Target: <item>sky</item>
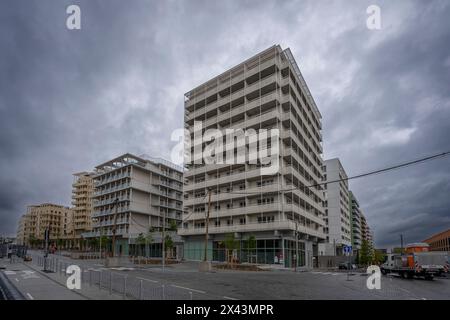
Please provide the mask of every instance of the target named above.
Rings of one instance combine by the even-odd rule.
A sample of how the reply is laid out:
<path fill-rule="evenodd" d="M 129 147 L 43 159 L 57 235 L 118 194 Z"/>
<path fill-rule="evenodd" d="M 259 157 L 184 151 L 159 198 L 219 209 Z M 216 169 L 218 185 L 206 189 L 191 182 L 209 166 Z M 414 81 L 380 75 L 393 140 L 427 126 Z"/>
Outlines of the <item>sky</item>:
<path fill-rule="evenodd" d="M 275 1 L 253 0 L 120 1 L 10 0 L 2 4 L 0 13 L 0 235 L 15 235 L 18 218 L 26 212 L 26 205 L 48 202 L 70 205 L 73 173 L 92 169 L 97 165 L 123 153 L 145 154 L 168 159 L 176 142 L 170 140 L 171 131 L 183 127 L 184 93 L 211 78 L 274 44 L 291 49 L 322 115 L 324 159 L 339 157 L 349 176 L 374 170 L 450 150 L 450 2 L 445 0 L 389 1 Z M 401 233 L 407 243 L 423 240 L 432 234 L 450 227 L 450 156 L 396 171 L 351 181 L 350 186 L 358 199 L 372 229 L 377 247 L 399 246 Z M 68 30 L 66 7 L 74 3 L 81 8 L 81 30 Z M 369 15 L 366 10 L 372 4 L 380 7 L 381 29 L 369 30 L 366 24 Z"/>

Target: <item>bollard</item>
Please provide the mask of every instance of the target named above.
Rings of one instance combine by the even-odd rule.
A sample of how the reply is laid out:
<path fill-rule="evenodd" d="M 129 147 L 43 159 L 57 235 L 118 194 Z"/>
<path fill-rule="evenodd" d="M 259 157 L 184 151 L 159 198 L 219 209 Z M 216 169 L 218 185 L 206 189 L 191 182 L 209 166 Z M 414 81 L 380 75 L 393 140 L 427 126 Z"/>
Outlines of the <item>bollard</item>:
<path fill-rule="evenodd" d="M 91 288 L 92 284 L 92 270 L 88 270 L 89 274 L 89 285 Z"/>
<path fill-rule="evenodd" d="M 99 274 L 100 272 L 99 279 L 99 289 L 101 290 L 102 275 L 102 271 L 100 269 Z"/>
<path fill-rule="evenodd" d="M 165 286 L 166 285 L 162 284 L 162 300 L 165 300 Z"/>
<path fill-rule="evenodd" d="M 109 280 L 110 284 L 110 296 L 112 293 L 112 281 L 113 275 L 111 271 L 110 274 L 110 280 L 109 278 L 110 282 Z"/>
<path fill-rule="evenodd" d="M 193 300 L 193 295 L 191 291 L 189 292 L 190 300 Z"/>
<path fill-rule="evenodd" d="M 123 295 L 123 299 L 126 299 L 127 283 L 127 275 L 125 275 L 124 278 L 124 288 Z"/>
<path fill-rule="evenodd" d="M 139 295 L 139 299 L 142 300 L 143 300 L 143 280 L 140 280 L 140 284 Z"/>

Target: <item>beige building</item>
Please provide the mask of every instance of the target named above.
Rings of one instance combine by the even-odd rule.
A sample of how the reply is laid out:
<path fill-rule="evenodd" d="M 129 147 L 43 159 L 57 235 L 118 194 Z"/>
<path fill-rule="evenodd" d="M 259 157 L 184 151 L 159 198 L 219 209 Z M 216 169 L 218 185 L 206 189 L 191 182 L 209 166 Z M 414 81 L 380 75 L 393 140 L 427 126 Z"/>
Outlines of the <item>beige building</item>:
<path fill-rule="evenodd" d="M 18 225 L 16 240 L 17 244 L 20 245 L 24 245 L 26 244 L 26 240 L 28 237 L 26 236 L 28 220 L 26 215 L 22 215 L 19 220 Z"/>
<path fill-rule="evenodd" d="M 239 244 L 239 248 L 233 252 L 236 260 L 270 264 L 311 266 L 317 251 L 317 244 L 325 239 L 323 213 L 324 191 L 318 183 L 322 182 L 323 172 L 321 122 L 321 115 L 290 50 L 275 45 L 243 62 L 185 94 L 185 127 L 194 143 L 187 151 L 194 159 L 197 146 L 205 147 L 207 143 L 196 138 L 195 122 L 202 122 L 202 130 L 217 129 L 223 132 L 228 129 L 262 132 L 262 129 L 278 129 L 279 135 L 268 139 L 266 146 L 260 142 L 257 147 L 258 155 L 264 154 L 266 148 L 279 146 L 278 154 L 271 156 L 271 164 L 277 169 L 269 174 L 262 170 L 268 166 L 260 156 L 257 162 L 247 161 L 222 164 L 186 163 L 184 202 L 185 213 L 183 226 L 177 232 L 185 238 L 185 259 L 200 260 L 204 259 L 205 217 L 207 209 L 208 190 L 211 189 L 211 209 L 209 225 L 208 259 L 218 261 L 225 260 L 225 239 L 232 235 Z M 251 149 L 250 137 L 244 139 L 245 148 L 239 149 L 231 142 L 231 151 L 235 153 Z M 256 237 L 256 248 L 251 252 L 244 249 L 247 238 Z M 299 259 L 295 262 L 296 253 Z"/>
<path fill-rule="evenodd" d="M 82 233 L 92 230 L 93 208 L 94 182 L 94 178 L 95 174 L 91 172 L 74 173 L 74 181 L 72 185 L 72 209 L 73 213 L 72 228 L 73 233 L 72 236 L 75 241 L 75 246 L 81 247 L 80 241 L 82 238 Z"/>
<path fill-rule="evenodd" d="M 146 237 L 150 230 L 161 231 L 163 227 L 167 229 L 173 228 L 172 238 L 175 242 L 179 241 L 175 232 L 176 226 L 180 224 L 182 216 L 182 183 L 183 179 L 182 168 L 162 159 L 153 158 L 146 156 L 137 156 L 127 153 L 97 166 L 95 170 L 94 210 L 93 218 L 97 220 L 92 225 L 92 231 L 82 235 L 86 238 L 99 238 L 104 235 L 111 239 L 114 221 L 116 225 L 116 253 L 126 255 L 132 253 L 130 249 L 135 243 L 136 238 L 141 234 Z M 156 233 L 153 236 L 153 245 L 152 249 L 155 254 L 161 254 L 160 249 L 155 247 L 161 246 L 161 235 Z"/>
<path fill-rule="evenodd" d="M 44 204 L 28 206 L 26 214 L 19 220 L 19 230 L 18 237 L 20 236 L 24 243 L 30 245 L 30 239 L 34 239 L 36 241 L 35 245 L 38 244 L 42 245 L 44 240 L 44 231 L 48 228 L 50 232 L 50 240 L 54 242 L 57 240 L 69 239 L 72 229 L 71 225 L 72 223 L 72 210 L 69 208 L 64 206 L 48 203 L 44 203 Z"/>
<path fill-rule="evenodd" d="M 362 240 L 366 240 L 369 244 L 369 246 L 373 248 L 373 235 L 371 230 L 367 222 L 367 220 L 365 216 L 361 210 L 361 230 Z"/>

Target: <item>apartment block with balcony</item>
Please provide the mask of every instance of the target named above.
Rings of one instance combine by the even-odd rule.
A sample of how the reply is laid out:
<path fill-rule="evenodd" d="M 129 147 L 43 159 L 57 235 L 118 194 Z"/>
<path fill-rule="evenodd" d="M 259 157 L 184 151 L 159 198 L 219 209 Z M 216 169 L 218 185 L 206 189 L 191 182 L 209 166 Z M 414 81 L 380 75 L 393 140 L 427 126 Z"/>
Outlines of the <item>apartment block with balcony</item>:
<path fill-rule="evenodd" d="M 211 164 L 199 163 L 185 163 L 184 212 L 183 226 L 178 231 L 185 239 L 185 259 L 200 260 L 204 259 L 205 219 L 209 189 L 211 193 L 211 210 L 208 228 L 209 238 L 207 254 L 209 260 L 225 261 L 225 239 L 232 236 L 239 244 L 239 249 L 234 250 L 233 257 L 237 260 L 268 264 L 312 266 L 313 256 L 317 255 L 317 244 L 325 239 L 323 213 L 323 189 L 318 183 L 322 181 L 322 155 L 321 116 L 290 49 L 283 49 L 276 44 L 185 94 L 185 127 L 193 143 L 185 152 L 195 157 L 195 148 L 200 145 L 203 150 L 207 144 L 195 138 L 198 133 L 202 134 L 209 129 L 217 129 L 223 132 L 227 129 L 247 130 L 279 129 L 279 136 L 267 139 L 267 146 L 259 142 L 257 148 L 259 155 L 272 146 L 279 145 L 279 151 L 272 159 L 271 165 L 278 161 L 279 167 L 269 175 L 262 172 L 269 165 L 260 160 L 227 162 L 223 164 L 215 162 Z M 250 142 L 247 136 L 241 149 L 232 142 L 227 145 L 237 157 L 250 149 Z M 246 241 L 253 236 L 256 240 L 256 249 L 251 252 L 244 249 Z M 202 121 L 202 132 L 195 132 L 195 121 Z"/>
<path fill-rule="evenodd" d="M 20 237 L 23 239 L 24 244 L 30 245 L 31 244 L 43 246 L 44 236 L 44 231 L 48 228 L 50 232 L 50 242 L 56 244 L 59 240 L 69 239 L 72 232 L 72 210 L 65 206 L 48 203 L 43 204 L 27 206 L 27 213 L 23 215 L 19 222 Z M 34 243 L 30 243 L 31 239 Z"/>
<path fill-rule="evenodd" d="M 72 228 L 73 232 L 72 236 L 75 242 L 75 247 L 80 247 L 83 245 L 82 238 L 82 234 L 91 230 L 92 230 L 93 208 L 94 180 L 95 173 L 90 172 L 81 172 L 73 174 L 74 180 L 72 186 L 72 206 L 73 213 Z"/>
<path fill-rule="evenodd" d="M 371 248 L 373 248 L 373 234 L 370 227 L 367 222 L 367 220 L 363 212 L 361 210 L 361 236 L 362 240 L 366 240 Z"/>
<path fill-rule="evenodd" d="M 326 196 L 325 205 L 325 220 L 326 226 L 325 231 L 327 235 L 327 242 L 320 245 L 320 255 L 331 256 L 338 256 L 343 255 L 343 246 L 352 245 L 351 236 L 353 222 L 352 222 L 349 204 L 349 191 L 347 175 L 339 159 L 335 158 L 324 161 L 325 181 L 325 192 Z"/>
<path fill-rule="evenodd" d="M 361 210 L 357 199 L 351 190 L 349 193 L 349 202 L 351 217 L 352 224 L 351 241 L 354 253 L 357 253 L 361 248 L 362 241 L 361 224 Z"/>
<path fill-rule="evenodd" d="M 127 153 L 97 166 L 95 170 L 94 185 L 94 209 L 92 231 L 82 235 L 86 238 L 105 236 L 111 238 L 113 234 L 113 226 L 116 225 L 116 253 L 124 255 L 131 254 L 130 249 L 134 244 L 139 235 L 147 235 L 151 230 L 155 232 L 161 231 L 164 226 L 168 230 L 173 224 L 180 225 L 183 207 L 182 186 L 183 177 L 182 168 L 162 159 L 153 158 L 146 156 L 137 156 Z M 155 246 L 161 245 L 161 238 L 154 234 Z M 175 233 L 171 235 L 175 243 L 180 242 Z"/>

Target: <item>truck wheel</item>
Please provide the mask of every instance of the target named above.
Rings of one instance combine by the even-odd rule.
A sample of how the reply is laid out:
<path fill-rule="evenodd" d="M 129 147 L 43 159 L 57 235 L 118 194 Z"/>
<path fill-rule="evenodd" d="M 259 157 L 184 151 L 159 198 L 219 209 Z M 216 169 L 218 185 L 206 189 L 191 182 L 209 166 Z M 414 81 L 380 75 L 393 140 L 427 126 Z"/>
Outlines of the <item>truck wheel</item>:
<path fill-rule="evenodd" d="M 433 280 L 433 275 L 425 275 L 425 280 Z"/>
<path fill-rule="evenodd" d="M 412 279 L 413 277 L 413 273 L 409 272 L 407 274 L 407 279 Z"/>
<path fill-rule="evenodd" d="M 388 274 L 386 273 L 388 272 L 384 269 L 381 269 L 381 273 L 384 275 Z"/>

